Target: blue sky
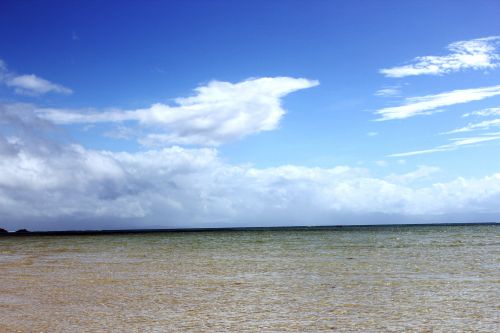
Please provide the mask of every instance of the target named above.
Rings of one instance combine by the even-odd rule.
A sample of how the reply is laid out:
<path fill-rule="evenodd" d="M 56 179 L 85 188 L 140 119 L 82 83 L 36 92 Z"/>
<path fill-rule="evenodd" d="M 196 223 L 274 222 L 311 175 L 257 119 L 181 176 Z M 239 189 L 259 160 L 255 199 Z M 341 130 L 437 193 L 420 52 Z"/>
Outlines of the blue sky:
<path fill-rule="evenodd" d="M 105 3 L 66 1 L 32 2 L 3 1 L 0 7 L 0 151 L 2 155 L 0 183 L 0 213 L 8 218 L 10 228 L 27 225 L 34 229 L 133 226 L 206 226 L 233 225 L 379 223 L 386 221 L 467 221 L 499 218 L 500 180 L 498 150 L 500 146 L 500 5 L 495 1 L 456 2 L 344 1 L 190 1 Z"/>

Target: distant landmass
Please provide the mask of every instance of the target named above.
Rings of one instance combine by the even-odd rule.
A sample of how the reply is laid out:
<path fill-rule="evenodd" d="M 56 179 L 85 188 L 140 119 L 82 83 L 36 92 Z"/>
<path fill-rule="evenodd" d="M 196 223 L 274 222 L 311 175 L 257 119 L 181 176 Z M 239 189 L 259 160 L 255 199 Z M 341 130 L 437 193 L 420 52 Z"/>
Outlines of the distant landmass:
<path fill-rule="evenodd" d="M 144 229 L 128 229 L 106 230 L 78 230 L 56 231 L 30 231 L 26 229 L 20 229 L 14 232 L 10 232 L 0 227 L 0 236 L 39 236 L 76 235 L 96 235 L 119 234 L 134 234 L 157 233 L 174 233 L 197 232 L 225 232 L 248 231 L 275 231 L 284 230 L 288 231 L 327 230 L 348 230 L 374 228 L 374 229 L 399 227 L 397 228 L 436 226 L 464 226 L 487 225 L 500 225 L 500 222 L 471 222 L 467 223 L 433 223 L 411 224 L 382 224 L 360 225 L 340 225 L 306 226 L 281 226 L 259 227 L 238 227 L 206 228 L 188 228 Z"/>

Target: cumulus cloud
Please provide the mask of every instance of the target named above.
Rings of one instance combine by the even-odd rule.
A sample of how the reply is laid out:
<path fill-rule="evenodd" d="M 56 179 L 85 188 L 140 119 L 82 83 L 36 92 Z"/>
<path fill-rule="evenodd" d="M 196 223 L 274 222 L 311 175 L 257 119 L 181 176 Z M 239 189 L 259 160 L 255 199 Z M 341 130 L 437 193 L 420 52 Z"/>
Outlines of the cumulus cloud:
<path fill-rule="evenodd" d="M 400 78 L 401 77 L 423 75 L 440 75 L 468 69 L 480 70 L 490 69 L 498 67 L 500 57 L 496 52 L 500 39 L 499 35 L 490 37 L 455 42 L 448 45 L 447 48 L 451 53 L 443 56 L 424 56 L 416 57 L 410 64 L 396 67 L 381 69 L 380 72 L 388 77 Z"/>
<path fill-rule="evenodd" d="M 0 82 L 2 82 L 9 87 L 13 88 L 16 93 L 26 95 L 39 95 L 49 93 L 72 94 L 72 90 L 62 85 L 54 83 L 33 74 L 25 75 L 18 75 L 8 70 L 5 62 L 0 59 Z"/>
<path fill-rule="evenodd" d="M 389 155 L 389 157 L 399 157 L 412 156 L 439 152 L 456 150 L 465 146 L 469 146 L 474 145 L 480 143 L 491 141 L 495 141 L 500 139 L 500 132 L 495 133 L 487 133 L 483 135 L 479 136 L 470 137 L 462 138 L 454 138 L 450 139 L 451 143 L 443 145 L 428 149 L 399 153 Z"/>
<path fill-rule="evenodd" d="M 13 107 L 0 106 L 0 124 L 2 128 L 0 139 L 0 209 L 2 216 L 13 216 L 17 214 L 44 217 L 54 217 L 83 212 L 89 209 L 106 210 L 106 206 L 99 207 L 95 206 L 96 200 L 105 200 L 117 199 L 130 190 L 122 187 L 128 185 L 122 181 L 126 175 L 120 165 L 113 159 L 99 152 L 87 150 L 77 144 L 63 144 L 57 143 L 64 139 L 53 125 L 36 117 L 32 113 L 26 112 L 17 106 Z M 131 213 L 131 209 L 123 206 L 124 212 Z M 58 200 L 64 204 L 57 205 Z"/>
<path fill-rule="evenodd" d="M 399 106 L 383 108 L 376 111 L 375 114 L 379 115 L 378 121 L 382 121 L 398 119 L 403 119 L 420 115 L 428 115 L 439 111 L 438 108 L 481 100 L 490 97 L 500 95 L 500 85 L 468 89 L 455 90 L 433 95 L 429 95 L 418 97 L 410 97 L 405 99 L 403 104 Z"/>
<path fill-rule="evenodd" d="M 147 108 L 134 110 L 118 110 L 88 113 L 80 113 L 63 110 L 46 109 L 38 111 L 42 117 L 59 124 L 111 122 L 111 123 L 133 121 L 149 128 L 151 132 L 140 140 L 143 144 L 154 146 L 178 144 L 185 145 L 217 145 L 263 131 L 268 131 L 276 128 L 285 112 L 281 104 L 281 98 L 292 92 L 316 86 L 320 82 L 301 78 L 279 77 L 267 77 L 251 79 L 236 83 L 213 81 L 207 85 L 196 88 L 194 96 L 175 99 L 176 105 L 169 105 L 158 103 Z"/>
<path fill-rule="evenodd" d="M 223 162 L 215 148 L 182 148 L 177 146 L 134 153 L 122 152 L 96 151 L 62 140 L 56 127 L 27 109 L 19 113 L 21 105 L 16 108 L 0 106 L 0 214 L 4 221 L 18 221 L 13 227 L 29 226 L 35 229 L 49 229 L 53 220 L 66 221 L 62 228 L 73 229 L 84 225 L 82 221 L 95 221 L 102 228 L 109 227 L 112 220 L 129 221 L 127 226 L 190 227 L 196 226 L 247 225 L 341 224 L 346 222 L 345 217 L 366 214 L 391 214 L 418 215 L 460 213 L 500 213 L 497 202 L 500 197 L 500 173 L 476 179 L 459 178 L 449 182 L 418 186 L 414 185 L 416 180 L 425 178 L 437 170 L 431 167 L 421 167 L 414 172 L 382 178 L 372 176 L 367 169 L 345 166 L 319 168 L 290 165 L 268 168 L 258 168 L 248 165 L 236 165 Z"/>

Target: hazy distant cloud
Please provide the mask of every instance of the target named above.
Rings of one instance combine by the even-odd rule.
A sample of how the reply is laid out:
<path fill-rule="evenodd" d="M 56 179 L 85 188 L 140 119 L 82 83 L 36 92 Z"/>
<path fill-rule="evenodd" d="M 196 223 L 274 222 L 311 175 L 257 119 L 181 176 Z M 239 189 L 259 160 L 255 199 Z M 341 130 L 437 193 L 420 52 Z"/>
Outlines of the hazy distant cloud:
<path fill-rule="evenodd" d="M 423 180 L 428 178 L 432 175 L 442 170 L 438 167 L 422 165 L 415 170 L 404 174 L 392 174 L 384 179 L 392 183 L 403 184 L 410 184 L 420 180 Z"/>
<path fill-rule="evenodd" d="M 137 139 L 144 135 L 143 134 L 142 132 L 136 129 L 118 124 L 111 129 L 103 133 L 104 136 L 115 139 L 128 140 Z M 93 124 L 89 124 L 85 126 L 83 130 L 88 127 L 92 128 L 96 126 Z"/>
<path fill-rule="evenodd" d="M 449 144 L 441 145 L 434 148 L 427 149 L 393 154 L 389 155 L 389 157 L 402 157 L 433 153 L 446 151 L 450 151 L 455 150 L 464 146 L 468 146 L 484 142 L 500 140 L 500 132 L 496 133 L 488 133 L 481 136 L 468 137 L 464 138 L 454 138 L 450 139 L 451 143 Z"/>
<path fill-rule="evenodd" d="M 371 131 L 373 132 L 368 132 L 366 135 L 370 137 L 378 136 L 379 134 L 379 132 Z"/>
<path fill-rule="evenodd" d="M 418 155 L 425 154 L 440 152 L 444 151 L 448 151 L 456 149 L 456 147 L 452 147 L 451 145 L 443 145 L 433 148 L 420 150 L 412 151 L 401 153 L 399 153 L 388 155 L 388 157 L 405 157 Z"/>
<path fill-rule="evenodd" d="M 172 106 L 160 103 L 155 104 L 148 108 L 133 110 L 119 110 L 89 113 L 77 113 L 64 110 L 41 110 L 40 115 L 44 118 L 59 124 L 135 121 L 144 126 L 148 126 L 151 132 L 140 140 L 145 145 L 216 145 L 244 137 L 251 134 L 275 129 L 278 125 L 285 112 L 281 105 L 281 98 L 292 92 L 318 85 L 318 81 L 300 78 L 280 77 L 250 79 L 237 83 L 213 81 L 207 85 L 196 88 L 194 96 L 175 99 L 176 105 Z"/>
<path fill-rule="evenodd" d="M 500 58 L 496 51 L 498 45 L 500 40 L 500 36 L 489 37 L 451 43 L 447 47 L 451 53 L 443 56 L 421 56 L 414 59 L 411 64 L 389 68 L 381 69 L 380 72 L 386 76 L 395 78 L 420 75 L 439 75 L 469 69 L 490 69 L 498 67 Z"/>
<path fill-rule="evenodd" d="M 500 126 L 500 118 L 496 118 L 473 123 L 469 123 L 465 126 L 446 132 L 440 134 L 452 134 L 457 133 L 468 132 L 478 130 L 488 130 L 493 127 L 497 127 Z M 487 108 L 463 114 L 462 117 L 466 118 L 469 117 L 483 117 L 500 116 L 500 107 L 494 107 L 492 108 Z"/>
<path fill-rule="evenodd" d="M 476 130 L 488 130 L 493 127 L 499 127 L 500 125 L 500 118 L 495 118 L 497 119 L 493 119 L 480 122 L 476 123 L 470 123 L 467 125 L 463 127 L 450 131 L 443 133 L 444 134 L 450 134 L 468 132 Z"/>
<path fill-rule="evenodd" d="M 400 90 L 399 87 L 389 87 L 381 89 L 380 89 L 374 93 L 375 96 L 384 97 L 392 97 L 397 96 L 400 94 Z"/>
<path fill-rule="evenodd" d="M 386 167 L 390 164 L 387 161 L 383 160 L 379 160 L 375 161 L 375 164 L 380 167 Z"/>
<path fill-rule="evenodd" d="M 500 95 L 500 85 L 494 86 L 468 89 L 456 90 L 433 95 L 428 95 L 420 97 L 410 97 L 405 99 L 403 105 L 393 107 L 389 107 L 377 110 L 375 113 L 381 117 L 376 120 L 381 121 L 397 119 L 403 119 L 419 115 L 427 115 L 437 112 L 439 108 L 452 105 L 466 103 L 473 101 L 481 100 L 493 96 Z"/>
<path fill-rule="evenodd" d="M 488 108 L 476 111 L 463 114 L 462 117 L 481 116 L 481 117 L 494 116 L 500 116 L 500 107 L 495 107 L 491 108 Z"/>
<path fill-rule="evenodd" d="M 3 83 L 9 87 L 13 88 L 16 93 L 26 95 L 39 95 L 49 93 L 72 94 L 72 90 L 59 84 L 54 83 L 39 77 L 33 74 L 25 75 L 18 75 L 8 70 L 6 64 L 0 59 L 0 83 Z"/>
<path fill-rule="evenodd" d="M 496 140 L 500 139 L 500 132 L 496 132 L 498 133 L 489 133 L 482 135 L 484 136 L 479 136 L 463 138 L 455 138 L 449 140 L 453 141 L 453 144 L 457 146 L 469 145 L 488 141 Z"/>

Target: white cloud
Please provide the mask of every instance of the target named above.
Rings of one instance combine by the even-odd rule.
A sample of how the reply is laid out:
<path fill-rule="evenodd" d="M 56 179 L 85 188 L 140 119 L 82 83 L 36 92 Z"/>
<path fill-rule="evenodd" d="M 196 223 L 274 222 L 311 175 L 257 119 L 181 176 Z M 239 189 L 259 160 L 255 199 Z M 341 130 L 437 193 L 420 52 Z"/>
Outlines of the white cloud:
<path fill-rule="evenodd" d="M 414 116 L 431 114 L 437 112 L 439 108 L 452 105 L 466 103 L 473 101 L 481 100 L 490 97 L 500 95 L 500 85 L 495 86 L 467 89 L 455 90 L 438 94 L 419 97 L 414 97 L 406 98 L 403 105 L 393 107 L 389 107 L 377 110 L 375 113 L 381 117 L 376 120 L 380 121 L 409 118 Z"/>
<path fill-rule="evenodd" d="M 450 134 L 468 132 L 476 130 L 487 130 L 491 128 L 492 127 L 496 127 L 500 126 L 500 118 L 496 118 L 498 119 L 493 119 L 484 121 L 477 123 L 470 123 L 464 127 L 443 133 L 444 134 Z"/>
<path fill-rule="evenodd" d="M 420 180 L 424 180 L 428 178 L 432 175 L 442 170 L 441 169 L 433 166 L 421 165 L 416 170 L 403 174 L 393 174 L 385 178 L 388 182 L 399 184 L 410 184 Z"/>
<path fill-rule="evenodd" d="M 450 151 L 455 150 L 464 146 L 468 146 L 473 145 L 479 143 L 491 141 L 495 141 L 500 139 L 500 133 L 488 133 L 482 136 L 478 136 L 463 138 L 454 138 L 450 139 L 451 143 L 449 144 L 441 145 L 437 147 L 429 149 L 392 154 L 388 157 L 402 157 L 433 153 L 437 152 Z"/>
<path fill-rule="evenodd" d="M 49 93 L 72 94 L 72 90 L 59 84 L 54 83 L 39 77 L 33 74 L 27 75 L 18 75 L 8 70 L 5 62 L 0 59 L 0 81 L 7 85 L 9 87 L 13 88 L 16 93 L 27 95 L 39 95 Z"/>
<path fill-rule="evenodd" d="M 443 145 L 437 147 L 428 149 L 412 151 L 408 152 L 391 154 L 392 155 L 388 155 L 388 157 L 405 157 L 418 155 L 425 154 L 433 153 L 437 152 L 448 151 L 456 149 L 457 148 L 450 145 Z"/>
<path fill-rule="evenodd" d="M 373 132 L 369 132 L 368 131 L 367 136 L 371 137 L 378 136 L 379 134 L 378 132 L 372 131 Z"/>
<path fill-rule="evenodd" d="M 449 139 L 454 142 L 452 143 L 457 146 L 469 145 L 484 142 L 496 140 L 500 139 L 500 133 L 490 133 L 482 136 L 471 137 L 465 138 L 457 138 Z"/>
<path fill-rule="evenodd" d="M 481 117 L 494 116 L 499 116 L 500 114 L 500 107 L 495 107 L 493 108 L 488 108 L 476 111 L 463 114 L 462 117 L 481 116 Z"/>
<path fill-rule="evenodd" d="M 438 170 L 432 167 L 422 167 L 409 173 L 382 178 L 373 177 L 367 169 L 340 166 L 329 168 L 318 168 L 289 165 L 270 168 L 257 168 L 247 165 L 228 164 L 219 158 L 216 150 L 212 148 L 191 149 L 176 147 L 134 153 L 97 151 L 51 139 L 57 134 L 49 123 L 27 110 L 19 113 L 19 109 L 0 107 L 0 169 L 0 216 L 4 217 L 3 222 L 15 221 L 15 227 L 27 227 L 40 229 L 61 228 L 71 229 L 92 226 L 101 228 L 119 225 L 178 227 L 237 225 L 310 224 L 328 224 L 345 223 L 346 216 L 360 216 L 364 214 L 388 214 L 417 215 L 463 213 L 500 213 L 500 173 L 476 179 L 459 178 L 450 182 L 418 186 L 414 185 L 418 180 L 425 179 Z"/>
<path fill-rule="evenodd" d="M 381 69 L 380 72 L 388 77 L 400 78 L 401 77 L 421 75 L 439 75 L 469 69 L 490 69 L 498 67 L 500 56 L 495 52 L 500 38 L 499 36 L 488 37 L 464 41 L 460 41 L 449 44 L 447 48 L 452 53 L 442 56 L 426 56 L 416 57 L 411 64 L 389 68 Z"/>
<path fill-rule="evenodd" d="M 380 89 L 374 93 L 375 96 L 384 97 L 390 97 L 399 96 L 400 92 L 400 91 L 399 87 L 390 87 L 386 88 Z"/>
<path fill-rule="evenodd" d="M 177 98 L 174 106 L 158 103 L 148 108 L 133 110 L 119 110 L 89 113 L 76 113 L 65 110 L 43 109 L 39 110 L 40 116 L 60 124 L 134 121 L 153 130 L 140 141 L 148 145 L 168 145 L 177 144 L 216 145 L 244 137 L 258 132 L 272 130 L 276 128 L 285 112 L 281 105 L 281 98 L 292 92 L 318 85 L 318 81 L 304 79 L 302 78 L 275 77 L 250 79 L 237 83 L 213 81 L 207 85 L 196 88 L 194 96 L 183 98 Z"/>
<path fill-rule="evenodd" d="M 33 74 L 29 75 L 23 75 L 15 76 L 8 78 L 5 82 L 7 86 L 14 88 L 16 93 L 21 94 L 32 95 L 36 95 L 45 94 L 50 92 L 64 94 L 72 94 L 72 90 L 68 88 L 58 84 L 53 83 L 37 76 Z"/>

